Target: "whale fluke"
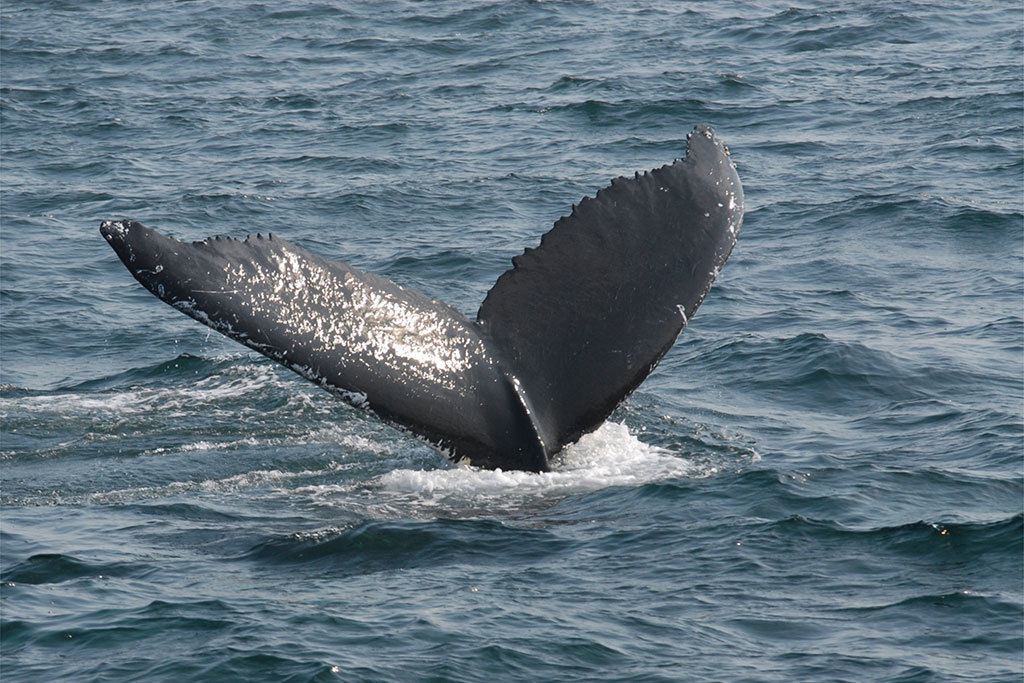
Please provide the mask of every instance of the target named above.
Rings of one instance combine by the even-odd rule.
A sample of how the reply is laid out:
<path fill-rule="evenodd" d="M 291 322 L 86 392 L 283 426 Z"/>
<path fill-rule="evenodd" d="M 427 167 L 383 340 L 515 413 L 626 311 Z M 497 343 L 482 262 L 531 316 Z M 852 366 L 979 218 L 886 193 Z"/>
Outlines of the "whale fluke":
<path fill-rule="evenodd" d="M 736 243 L 743 215 L 743 190 L 726 148 L 709 127 L 699 125 L 688 137 L 686 158 L 631 178 L 618 178 L 591 198 L 585 198 L 542 237 L 540 245 L 513 259 L 514 267 L 501 276 L 485 298 L 474 323 L 448 305 L 347 264 L 322 258 L 276 237 L 218 238 L 185 244 L 131 220 L 102 222 L 100 231 L 139 283 L 170 305 L 433 444 L 453 457 L 481 467 L 546 471 L 551 455 L 601 424 L 615 408 L 651 372 L 692 317 Z"/>

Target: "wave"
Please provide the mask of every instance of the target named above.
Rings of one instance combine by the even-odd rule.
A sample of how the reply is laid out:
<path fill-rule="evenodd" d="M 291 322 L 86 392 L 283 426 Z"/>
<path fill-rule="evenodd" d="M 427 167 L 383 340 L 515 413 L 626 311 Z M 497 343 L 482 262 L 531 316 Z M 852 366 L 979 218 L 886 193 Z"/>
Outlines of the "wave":
<path fill-rule="evenodd" d="M 912 557 L 917 561 L 947 559 L 966 561 L 994 554 L 1009 558 L 1019 565 L 1024 564 L 1021 553 L 1024 548 L 1024 514 L 1019 513 L 993 521 L 965 522 L 933 522 L 921 521 L 891 526 L 871 526 L 853 527 L 833 520 L 808 518 L 801 515 L 792 515 L 780 520 L 764 523 L 759 533 L 786 539 L 788 543 L 801 539 L 814 539 L 815 543 L 842 543 L 862 547 L 866 555 L 877 555 L 884 552 Z"/>
<path fill-rule="evenodd" d="M 837 339 L 822 333 L 809 332 L 776 339 L 748 335 L 718 345 L 705 352 L 701 359 L 711 372 L 718 370 L 726 377 L 740 367 L 745 371 L 739 381 L 785 400 L 814 405 L 823 400 L 837 410 L 844 404 L 885 405 L 893 401 L 910 401 L 944 394 L 948 386 L 969 381 L 972 375 L 955 367 L 922 366 L 918 360 L 901 357 L 894 352 L 872 347 L 862 342 Z"/>
<path fill-rule="evenodd" d="M 549 556 L 569 547 L 571 543 L 545 530 L 512 527 L 493 520 L 434 520 L 427 522 L 389 520 L 364 522 L 349 528 L 332 527 L 260 542 L 234 559 L 267 564 L 302 564 L 307 572 L 314 567 L 329 571 L 333 575 L 348 575 L 456 564 L 515 566 L 519 561 L 529 562 L 540 556 Z"/>
<path fill-rule="evenodd" d="M 203 405 L 215 410 L 228 407 L 243 411 L 249 408 L 265 412 L 309 402 L 309 397 L 316 394 L 315 387 L 305 385 L 271 364 L 242 354 L 210 359 L 184 354 L 173 359 L 50 390 L 37 390 L 8 385 L 0 386 L 0 414 L 5 418 L 5 427 L 17 427 L 42 418 L 84 419 L 88 422 L 124 422 L 141 415 L 161 416 L 165 418 L 178 418 L 194 414 Z M 268 392 L 274 395 L 268 402 Z"/>
<path fill-rule="evenodd" d="M 775 46 L 788 53 L 841 51 L 880 43 L 901 44 L 928 40 L 936 35 L 931 23 L 919 17 L 911 16 L 894 8 L 871 8 L 863 12 L 853 12 L 845 8 L 833 9 L 792 7 L 768 16 L 740 18 L 732 25 L 719 31 L 722 36 L 748 43 Z"/>
<path fill-rule="evenodd" d="M 0 580 L 12 584 L 20 583 L 34 585 L 58 583 L 86 577 L 101 580 L 111 577 L 126 577 L 141 578 L 156 570 L 153 566 L 145 563 L 123 562 L 92 562 L 74 556 L 54 553 L 34 555 L 4 570 L 0 576 Z"/>

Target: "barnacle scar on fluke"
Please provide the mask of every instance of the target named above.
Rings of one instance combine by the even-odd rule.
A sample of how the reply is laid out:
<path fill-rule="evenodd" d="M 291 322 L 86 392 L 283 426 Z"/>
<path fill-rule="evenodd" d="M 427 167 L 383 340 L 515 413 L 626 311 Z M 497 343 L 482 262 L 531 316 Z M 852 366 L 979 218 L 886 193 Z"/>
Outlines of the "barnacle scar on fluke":
<path fill-rule="evenodd" d="M 618 178 L 591 198 L 585 198 L 542 237 L 539 246 L 513 258 L 514 267 L 500 276 L 471 322 L 453 307 L 342 262 L 327 260 L 271 235 L 183 243 L 133 221 L 103 221 L 100 231 L 132 274 L 147 289 L 186 314 L 339 394 L 346 400 L 420 436 L 452 457 L 480 467 L 545 471 L 553 454 L 599 426 L 620 402 L 648 376 L 693 316 L 734 247 L 743 216 L 743 190 L 727 150 L 709 127 L 699 126 L 688 137 L 686 158 L 631 178 Z"/>

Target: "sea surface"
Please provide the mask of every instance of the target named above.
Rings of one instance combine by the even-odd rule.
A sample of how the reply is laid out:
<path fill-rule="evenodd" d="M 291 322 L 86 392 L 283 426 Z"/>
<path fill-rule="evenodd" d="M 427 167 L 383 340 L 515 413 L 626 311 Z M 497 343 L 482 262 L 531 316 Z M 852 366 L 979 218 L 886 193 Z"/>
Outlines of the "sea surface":
<path fill-rule="evenodd" d="M 0 10 L 0 676 L 3 681 L 680 681 L 1021 681 L 1024 664 L 1024 10 L 1019 0 L 985 2 L 619 1 L 149 2 L 4 0 Z M 709 123 L 728 144 L 746 191 L 746 217 L 737 247 L 700 311 L 658 368 L 600 429 L 561 453 L 551 473 L 491 472 L 450 464 L 434 450 L 160 303 L 135 282 L 97 232 L 101 219 L 133 218 L 183 239 L 267 232 L 447 301 L 471 317 L 498 276 L 576 203 L 616 177 L 661 166 L 684 154 L 686 133 Z"/>

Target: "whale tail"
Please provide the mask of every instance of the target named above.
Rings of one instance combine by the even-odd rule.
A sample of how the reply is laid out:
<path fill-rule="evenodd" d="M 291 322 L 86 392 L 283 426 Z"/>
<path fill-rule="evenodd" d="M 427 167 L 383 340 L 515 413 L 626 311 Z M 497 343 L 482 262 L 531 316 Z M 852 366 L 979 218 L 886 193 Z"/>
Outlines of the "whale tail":
<path fill-rule="evenodd" d="M 614 409 L 656 366 L 696 311 L 735 244 L 743 217 L 743 190 L 725 147 L 709 127 L 699 126 L 688 137 L 686 158 L 649 172 L 615 180 L 592 198 L 585 198 L 542 237 L 540 245 L 513 259 L 514 267 L 497 279 L 472 322 L 452 307 L 347 264 L 322 258 L 272 236 L 183 243 L 133 221 L 105 221 L 100 231 L 139 283 L 170 305 L 437 446 L 453 457 L 482 467 L 544 471 L 552 454 L 600 425 Z"/>

